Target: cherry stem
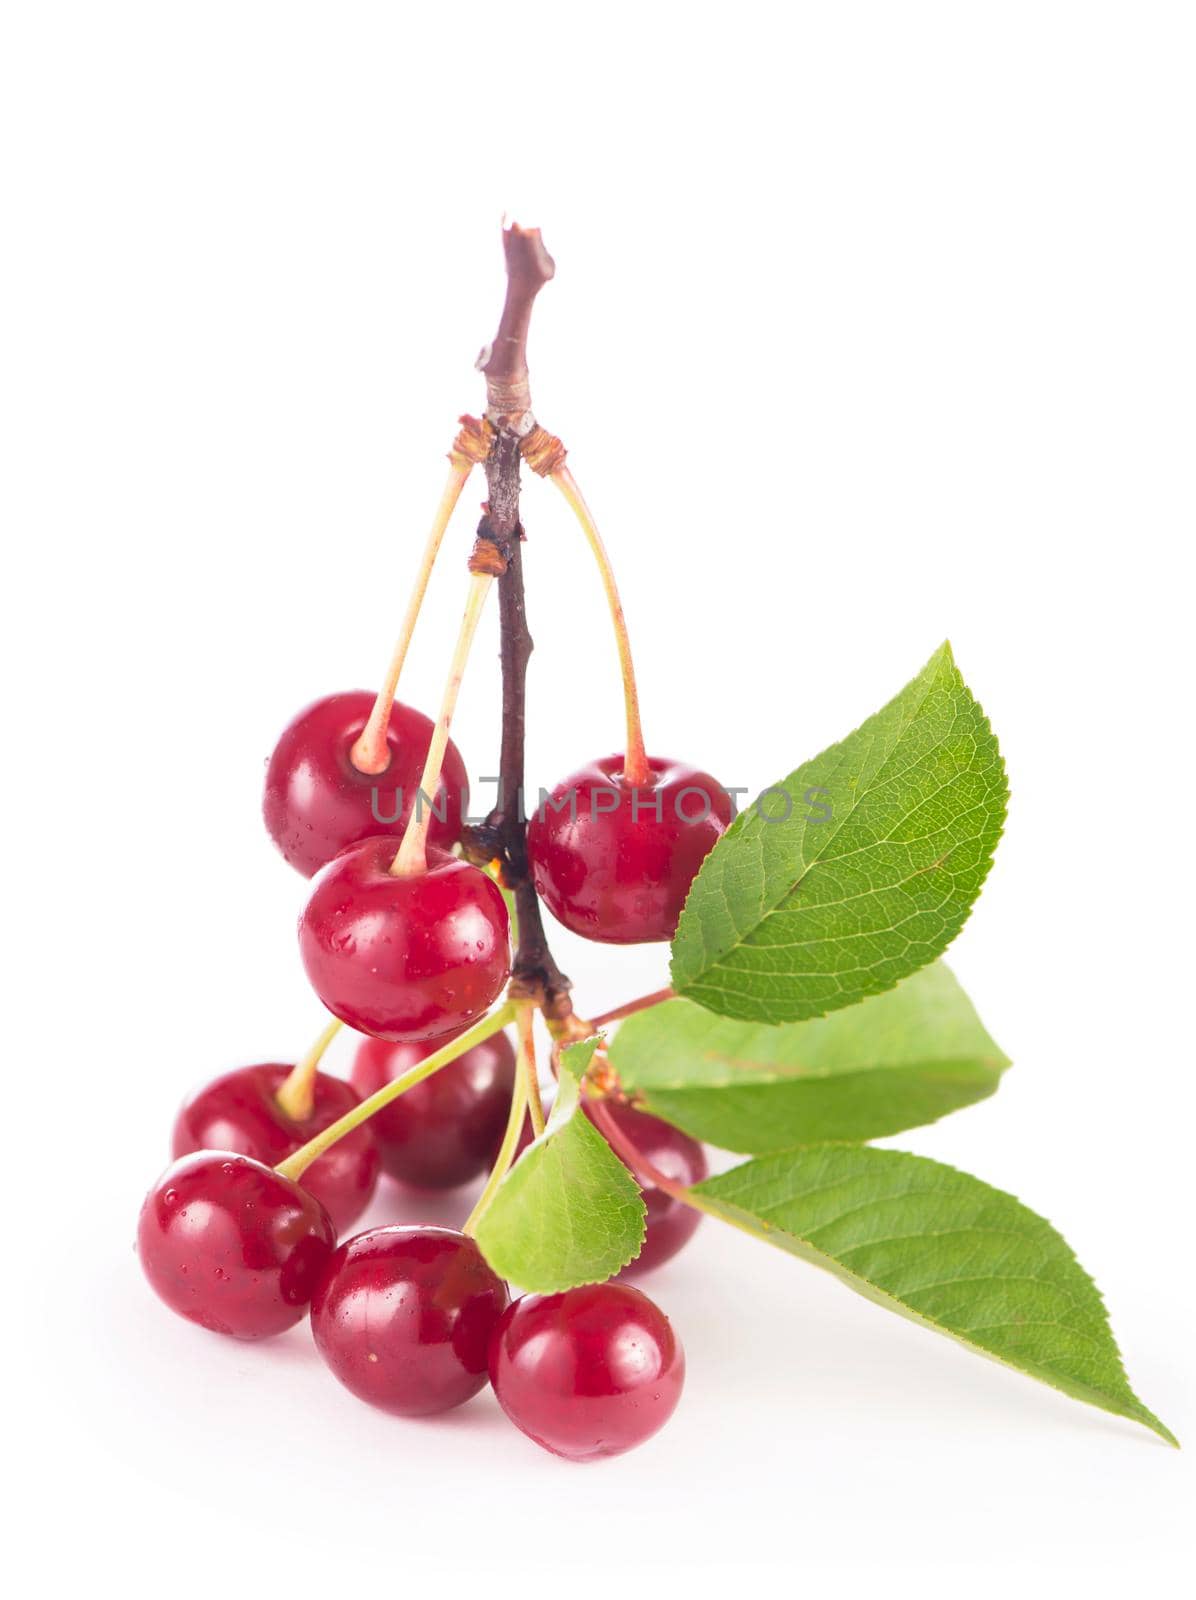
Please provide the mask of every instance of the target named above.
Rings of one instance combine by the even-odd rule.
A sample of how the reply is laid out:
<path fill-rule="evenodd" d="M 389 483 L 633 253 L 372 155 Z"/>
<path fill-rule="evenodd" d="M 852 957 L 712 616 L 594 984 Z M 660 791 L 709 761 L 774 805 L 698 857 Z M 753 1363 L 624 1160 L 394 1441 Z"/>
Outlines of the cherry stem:
<path fill-rule="evenodd" d="M 534 1136 L 538 1138 L 544 1131 L 545 1123 L 537 1070 L 534 1031 L 534 1007 L 530 1004 L 520 1004 L 518 1008 L 517 1027 L 519 1046 L 518 1056 L 520 1069 L 525 1073 L 528 1108 Z"/>
<path fill-rule="evenodd" d="M 297 1182 L 313 1162 L 340 1139 L 358 1127 L 399 1096 L 499 1031 L 514 1020 L 515 1006 L 509 1002 L 427 1057 L 406 1073 L 384 1086 L 314 1137 L 275 1168 L 280 1175 Z"/>
<path fill-rule="evenodd" d="M 276 1093 L 275 1102 L 286 1117 L 297 1123 L 305 1122 L 312 1114 L 319 1064 L 327 1048 L 343 1025 L 340 1019 L 334 1018 L 322 1032 L 306 1054 L 298 1061 Z"/>
<path fill-rule="evenodd" d="M 651 774 L 643 739 L 639 701 L 627 625 L 611 563 L 593 516 L 570 470 L 563 465 L 549 475 L 577 517 L 599 568 L 614 629 L 622 677 L 626 715 L 627 739 L 623 776 L 627 783 L 635 787 L 650 784 Z"/>
<path fill-rule="evenodd" d="M 473 1237 L 500 1184 L 512 1165 L 529 1105 L 528 1092 L 528 1079 L 521 1045 L 509 1113 L 504 1136 L 493 1166 L 485 1185 L 461 1231 L 467 1236 Z"/>
<path fill-rule="evenodd" d="M 467 602 L 449 671 L 438 719 L 429 748 L 412 812 L 390 871 L 395 876 L 411 876 L 426 870 L 427 837 L 455 708 L 469 655 L 486 598 L 494 581 L 491 573 L 471 572 Z"/>
<path fill-rule="evenodd" d="M 591 1026 L 595 1029 L 604 1025 L 617 1021 L 675 998 L 675 991 L 670 987 L 666 987 L 652 993 L 627 1002 L 619 1006 L 595 1016 L 592 1020 Z"/>
<path fill-rule="evenodd" d="M 379 692 L 364 729 L 350 751 L 350 761 L 363 774 L 378 774 L 385 771 L 390 759 L 388 739 L 390 715 L 402 670 L 436 559 L 448 524 L 475 463 L 454 451 L 450 456 L 451 467 L 418 568 L 400 633 L 385 680 Z"/>

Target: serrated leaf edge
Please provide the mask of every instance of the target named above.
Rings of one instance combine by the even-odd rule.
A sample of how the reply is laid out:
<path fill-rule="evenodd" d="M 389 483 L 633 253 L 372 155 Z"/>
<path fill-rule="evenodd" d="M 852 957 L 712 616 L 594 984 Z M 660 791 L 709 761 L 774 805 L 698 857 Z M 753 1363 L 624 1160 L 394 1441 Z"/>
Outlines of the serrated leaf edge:
<path fill-rule="evenodd" d="M 595 1137 L 634 1186 L 640 1221 L 639 1237 L 635 1248 L 602 1278 L 566 1276 L 558 1280 L 527 1281 L 504 1262 L 502 1250 L 488 1249 L 484 1240 L 486 1218 L 482 1219 L 475 1241 L 493 1271 L 505 1280 L 513 1278 L 526 1292 L 548 1294 L 561 1292 L 590 1283 L 607 1281 L 636 1259 L 642 1250 L 646 1235 L 647 1208 L 637 1182 L 600 1132 L 580 1111 L 580 1079 L 603 1038 L 601 1033 L 584 1040 L 576 1041 L 560 1052 L 565 1073 L 544 1132 L 531 1143 L 501 1181 L 495 1193 L 495 1202 L 511 1178 L 533 1150 L 542 1149 L 581 1113 L 583 1138 Z M 583 1050 L 589 1045 L 589 1050 L 580 1073 L 575 1073 L 566 1060 L 570 1052 Z"/>
<path fill-rule="evenodd" d="M 997 848 L 1004 835 L 1008 814 L 1008 805 L 1010 794 L 1006 764 L 999 741 L 993 730 L 991 721 L 985 712 L 982 704 L 975 696 L 965 681 L 956 663 L 950 641 L 946 640 L 928 659 L 923 671 L 940 655 L 949 662 L 954 676 L 970 695 L 985 729 L 993 737 L 998 770 L 1001 775 L 1004 801 L 999 825 L 976 886 L 976 893 L 964 913 L 959 925 L 945 949 L 959 936 L 971 916 L 992 868 Z M 729 1017 L 733 1020 L 764 1022 L 760 1017 L 745 1017 L 738 1013 L 720 1011 L 704 1002 L 693 990 L 686 990 L 679 987 L 675 969 L 675 957 L 674 953 L 676 937 L 670 946 L 670 976 L 678 997 L 690 1000 L 717 1015 Z M 849 1004 L 857 1004 L 864 999 L 889 992 L 913 973 L 922 969 L 936 959 L 941 959 L 941 950 L 936 956 L 896 978 L 860 996 Z M 739 815 L 718 841 L 706 860 L 710 860 L 718 848 L 730 837 L 741 820 L 747 817 L 751 809 L 750 803 Z M 678 923 L 679 929 L 684 918 L 690 900 L 705 869 L 706 862 L 701 866 L 687 892 Z M 838 1010 L 847 1008 L 829 1005 L 820 1010 L 806 1013 L 799 1019 L 787 1019 L 804 1021 L 815 1020 L 829 1015 Z M 814 760 L 836 748 L 833 744 L 809 759 Z M 861 723 L 841 740 L 834 742 L 840 745 L 864 724 Z M 790 778 L 809 762 L 803 762 L 789 774 Z M 712 989 L 721 989 L 728 993 L 725 985 L 706 985 Z M 852 816 L 855 808 L 854 804 L 847 816 Z M 816 862 L 806 868 L 806 872 L 811 871 Z M 773 1025 L 785 1025 L 783 1021 Z M 787 778 L 781 782 L 789 782 Z"/>
<path fill-rule="evenodd" d="M 697 1207 L 768 1243 L 776 1243 L 769 1235 L 781 1233 L 802 1246 L 801 1252 L 787 1251 L 827 1272 L 874 1303 L 955 1342 L 971 1352 L 1101 1410 L 1140 1423 L 1177 1449 L 1180 1441 L 1136 1395 L 1130 1385 L 1102 1292 L 1056 1227 L 1014 1195 L 945 1162 L 915 1156 L 945 1170 L 978 1183 L 1019 1206 L 1048 1227 L 1064 1245 L 1075 1267 L 1086 1280 L 1104 1313 L 1106 1331 L 1133 1404 L 1127 1408 L 1117 1406 L 1106 1396 L 1081 1384 L 1063 1381 L 1032 1364 L 1018 1365 L 909 1306 L 859 1272 L 855 1272 L 804 1237 L 706 1192 L 708 1185 L 730 1174 L 719 1174 L 687 1191 L 707 1202 Z M 837 1148 L 860 1149 L 860 1141 L 820 1141 L 815 1144 L 796 1146 L 758 1158 L 772 1160 L 810 1150 Z"/>

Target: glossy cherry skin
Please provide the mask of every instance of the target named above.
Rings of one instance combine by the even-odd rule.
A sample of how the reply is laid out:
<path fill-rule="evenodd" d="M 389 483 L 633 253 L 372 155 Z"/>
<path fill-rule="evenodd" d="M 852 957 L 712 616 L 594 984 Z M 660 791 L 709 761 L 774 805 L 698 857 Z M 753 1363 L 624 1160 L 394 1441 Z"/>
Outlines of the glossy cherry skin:
<path fill-rule="evenodd" d="M 406 1092 L 370 1119 L 384 1172 L 410 1187 L 427 1190 L 451 1189 L 466 1184 L 491 1167 L 505 1132 L 516 1069 L 515 1051 L 506 1033 L 497 1033 Z M 351 1083 L 363 1099 L 412 1068 L 451 1039 L 439 1037 L 418 1045 L 365 1038 L 358 1046 L 350 1072 Z"/>
<path fill-rule="evenodd" d="M 502 990 L 509 973 L 509 920 L 503 897 L 493 880 L 477 867 L 439 851 L 429 850 L 427 871 L 406 877 L 389 873 L 396 849 L 393 838 L 368 839 L 346 850 L 320 872 L 299 923 L 300 952 L 311 984 L 327 1008 L 358 1031 L 397 1041 L 418 1041 L 464 1028 L 484 1014 Z"/>
<path fill-rule="evenodd" d="M 605 1106 L 617 1125 L 649 1163 L 666 1178 L 687 1187 L 708 1176 L 708 1165 L 702 1145 L 680 1130 L 651 1115 L 608 1100 Z M 701 1221 L 701 1213 L 653 1186 L 642 1189 L 647 1211 L 646 1237 L 640 1255 L 623 1270 L 619 1277 L 633 1277 L 649 1271 L 673 1257 L 690 1239 Z M 591 1115 L 590 1103 L 582 1100 L 583 1109 Z"/>
<path fill-rule="evenodd" d="M 280 1109 L 275 1096 L 292 1069 L 284 1064 L 260 1064 L 230 1071 L 195 1092 L 180 1109 L 173 1131 L 172 1153 L 175 1158 L 199 1150 L 235 1151 L 273 1168 L 360 1102 L 358 1094 L 347 1082 L 321 1072 L 317 1074 L 312 1114 L 301 1122 L 293 1121 Z M 322 1203 L 340 1234 L 345 1231 L 363 1214 L 375 1190 L 379 1171 L 379 1154 L 369 1122 L 344 1136 L 309 1167 L 299 1183 Z"/>
<path fill-rule="evenodd" d="M 306 1314 L 314 1289 L 336 1246 L 336 1231 L 329 1216 L 314 1195 L 255 1160 L 238 1154 L 206 1150 L 187 1155 L 172 1164 L 148 1193 L 139 1218 L 137 1247 L 144 1274 L 163 1301 L 180 1315 L 212 1331 L 249 1341 L 270 1337 L 296 1324 Z"/>
<path fill-rule="evenodd" d="M 569 1460 L 584 1461 L 623 1453 L 646 1441 L 668 1420 L 677 1405 L 684 1382 L 684 1352 L 667 1318 L 651 1300 L 631 1286 L 612 1282 L 546 1296 L 528 1295 L 512 1304 L 499 1323 L 490 1346 L 489 1373 L 500 1405 L 515 1425 L 544 1448 Z"/>
<path fill-rule="evenodd" d="M 664 758 L 650 758 L 651 782 L 634 788 L 622 778 L 623 755 L 614 755 L 590 763 L 559 784 L 549 800 L 537 806 L 528 826 L 527 842 L 536 890 L 555 917 L 571 931 L 598 942 L 629 944 L 672 939 L 693 877 L 733 817 L 731 798 L 708 773 Z"/>
<path fill-rule="evenodd" d="M 318 1350 L 337 1378 L 357 1397 L 399 1416 L 424 1416 L 457 1407 L 484 1388 L 488 1374 L 487 1357 L 490 1340 L 509 1299 L 506 1285 L 494 1274 L 471 1239 L 453 1230 L 436 1227 L 395 1226 L 369 1230 L 346 1242 L 336 1251 L 319 1282 L 312 1303 L 312 1328 Z"/>
<path fill-rule="evenodd" d="M 401 836 L 415 803 L 434 724 L 421 712 L 395 702 L 391 709 L 388 731 L 389 765 L 381 774 L 364 774 L 354 766 L 349 754 L 369 716 L 376 696 L 363 690 L 328 695 L 300 711 L 282 733 L 267 766 L 263 811 L 266 828 L 286 860 L 308 878 L 348 845 L 374 835 Z M 428 831 L 431 844 L 448 849 L 459 839 L 468 801 L 467 769 L 455 745 L 449 741 Z"/>

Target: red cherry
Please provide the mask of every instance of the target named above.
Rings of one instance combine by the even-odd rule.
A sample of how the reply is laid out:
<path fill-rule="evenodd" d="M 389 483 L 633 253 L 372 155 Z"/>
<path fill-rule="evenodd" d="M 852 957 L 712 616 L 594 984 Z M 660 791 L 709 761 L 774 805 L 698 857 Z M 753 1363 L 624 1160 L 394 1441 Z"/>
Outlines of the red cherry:
<path fill-rule="evenodd" d="M 612 1101 L 605 1101 L 605 1109 L 642 1156 L 666 1178 L 688 1187 L 708 1176 L 708 1165 L 702 1145 L 680 1130 L 651 1115 Z M 647 1232 L 641 1254 L 622 1271 L 620 1277 L 635 1276 L 654 1269 L 678 1253 L 693 1235 L 701 1220 L 701 1213 L 652 1185 L 641 1189 L 647 1210 Z M 582 1101 L 583 1109 L 592 1117 L 590 1102 Z"/>
<path fill-rule="evenodd" d="M 500 1146 L 507 1123 L 516 1069 L 515 1051 L 506 1033 L 495 1034 L 411 1089 L 370 1119 L 385 1172 L 407 1185 L 426 1190 L 450 1189 L 466 1184 L 490 1168 Z M 366 1038 L 358 1045 L 349 1079 L 363 1099 L 415 1066 L 428 1055 L 451 1041 L 449 1036 L 417 1044 Z"/>
<path fill-rule="evenodd" d="M 152 1287 L 173 1311 L 207 1329 L 248 1341 L 272 1336 L 294 1325 L 304 1316 L 319 1276 L 335 1248 L 336 1236 L 331 1219 L 314 1196 L 260 1162 L 238 1154 L 206 1150 L 185 1156 L 170 1166 L 146 1196 L 139 1219 L 137 1246 L 142 1268 Z"/>
<path fill-rule="evenodd" d="M 574 932 L 596 941 L 624 944 L 672 939 L 692 879 L 732 818 L 731 798 L 711 776 L 694 768 L 662 758 L 650 758 L 650 782 L 634 787 L 623 778 L 623 755 L 614 755 L 591 763 L 560 783 L 529 821 L 527 842 L 536 890 L 557 919 Z"/>
<path fill-rule="evenodd" d="M 490 1339 L 509 1298 L 506 1285 L 493 1273 L 471 1238 L 446 1228 L 394 1226 L 369 1230 L 339 1246 L 322 1276 L 312 1301 L 312 1327 L 317 1347 L 336 1377 L 356 1396 L 397 1415 L 420 1416 L 448 1410 L 472 1398 L 487 1382 L 487 1353 Z"/>
<path fill-rule="evenodd" d="M 200 1150 L 234 1151 L 273 1168 L 359 1103 L 359 1096 L 347 1082 L 321 1072 L 315 1076 L 312 1114 L 298 1122 L 287 1116 L 274 1097 L 292 1070 L 284 1064 L 262 1064 L 232 1070 L 196 1091 L 182 1106 L 173 1130 L 172 1153 L 175 1158 Z M 345 1135 L 306 1170 L 299 1183 L 323 1204 L 339 1233 L 345 1231 L 364 1213 L 376 1187 L 380 1157 L 369 1122 Z"/>
<path fill-rule="evenodd" d="M 683 1350 L 663 1312 L 639 1290 L 617 1283 L 582 1286 L 554 1296 L 529 1295 L 512 1304 L 500 1320 L 490 1346 L 490 1376 L 500 1405 L 516 1426 L 549 1451 L 572 1460 L 589 1460 L 621 1453 L 646 1441 L 669 1419 L 680 1397 L 685 1369 Z"/>
<path fill-rule="evenodd" d="M 375 835 L 401 836 L 414 806 L 434 724 L 419 711 L 395 702 L 390 712 L 388 733 L 389 765 L 381 774 L 362 773 L 353 763 L 349 755 L 367 720 L 376 696 L 363 690 L 325 696 L 300 712 L 285 729 L 268 763 L 263 808 L 267 830 L 288 862 L 309 878 L 346 846 Z M 466 766 L 450 740 L 430 816 L 430 843 L 447 849 L 458 841 L 468 800 Z"/>
<path fill-rule="evenodd" d="M 492 879 L 475 866 L 437 850 L 429 850 L 427 870 L 405 877 L 389 872 L 396 848 L 391 838 L 373 838 L 347 849 L 320 872 L 299 924 L 300 952 L 311 984 L 327 1009 L 359 1031 L 398 1041 L 418 1041 L 463 1028 L 482 1016 L 501 992 L 509 973 L 509 920 L 502 894 Z"/>

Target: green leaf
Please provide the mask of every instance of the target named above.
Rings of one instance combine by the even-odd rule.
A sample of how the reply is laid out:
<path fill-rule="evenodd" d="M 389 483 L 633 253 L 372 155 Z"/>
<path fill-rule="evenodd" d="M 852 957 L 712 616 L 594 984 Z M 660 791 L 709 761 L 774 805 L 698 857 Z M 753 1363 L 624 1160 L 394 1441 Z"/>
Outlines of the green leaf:
<path fill-rule="evenodd" d="M 964 922 L 987 874 L 1005 816 L 1007 785 L 997 742 L 944 644 L 907 688 L 851 735 L 802 766 L 738 817 L 703 864 L 686 902 L 672 949 L 673 988 L 716 1013 L 775 1024 L 819 1016 L 885 990 L 941 954 Z"/>
<path fill-rule="evenodd" d="M 830 1272 L 873 1301 L 1085 1402 L 1139 1422 L 1176 1444 L 1169 1430 L 1138 1400 L 1129 1386 L 1099 1292 L 1058 1232 L 1013 1197 L 959 1171 L 924 1158 L 875 1147 L 825 1144 L 759 1158 L 700 1184 L 691 1192 L 704 1209 Z"/>
<path fill-rule="evenodd" d="M 612 1066 L 636 1105 L 723 1149 L 760 1154 L 824 1140 L 869 1140 L 926 1123 L 993 1094 L 1009 1062 L 985 1030 L 963 989 L 944 964 L 937 962 L 901 982 L 895 989 L 825 1018 L 777 1026 L 747 1023 L 717 1016 L 692 1002 L 676 999 L 633 1016 L 623 1023 L 609 1049 Z"/>
<path fill-rule="evenodd" d="M 501 1183 L 477 1228 L 476 1241 L 495 1272 L 529 1292 L 553 1293 L 584 1283 L 605 1281 L 639 1254 L 645 1233 L 645 1205 L 633 1177 L 579 1107 L 579 1082 L 600 1040 L 594 1038 L 562 1051 L 562 1071 L 554 1105 L 544 1134 L 531 1145 Z"/>
<path fill-rule="evenodd" d="M 572 1079 L 575 1085 L 579 1086 L 592 1061 L 594 1055 L 603 1040 L 598 1034 L 589 1038 L 567 1046 L 561 1051 L 560 1060 L 561 1065 Z M 568 1104 L 576 1104 L 576 1097 L 565 1096 Z"/>

